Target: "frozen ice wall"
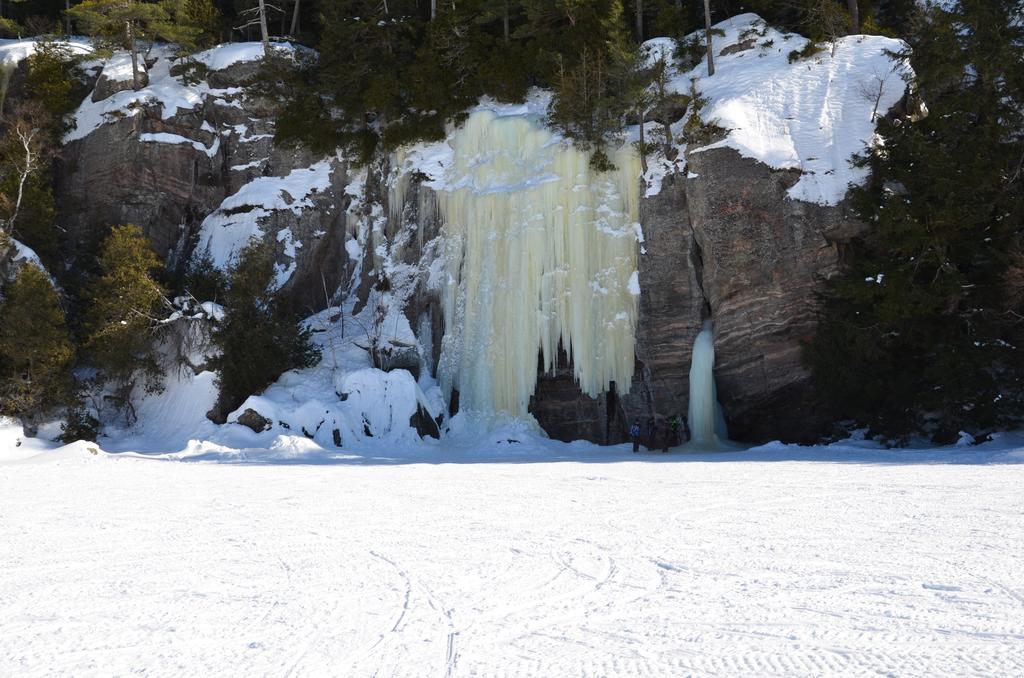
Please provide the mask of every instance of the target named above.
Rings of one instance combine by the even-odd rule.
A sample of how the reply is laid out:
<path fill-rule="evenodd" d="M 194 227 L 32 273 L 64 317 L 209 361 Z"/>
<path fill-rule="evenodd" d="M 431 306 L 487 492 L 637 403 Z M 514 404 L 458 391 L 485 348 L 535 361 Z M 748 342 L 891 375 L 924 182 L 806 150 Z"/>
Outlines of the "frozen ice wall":
<path fill-rule="evenodd" d="M 572 360 L 581 391 L 595 397 L 613 381 L 622 392 L 628 390 L 634 367 L 634 333 L 638 300 L 628 284 L 637 267 L 639 160 L 633 148 L 627 144 L 612 154 L 616 170 L 599 174 L 590 167 L 590 155 L 564 142 L 543 125 L 536 114 L 521 109 L 510 113 L 479 109 L 449 139 L 454 155 L 446 189 L 437 198 L 445 224 L 445 259 L 447 274 L 443 298 L 445 327 L 439 376 L 446 394 L 459 390 L 461 410 L 489 416 L 524 417 L 538 378 L 538 349 L 544 370 L 553 369 L 560 342 Z"/>
<path fill-rule="evenodd" d="M 704 324 L 693 345 L 691 368 L 689 373 L 690 385 L 688 417 L 691 429 L 691 438 L 690 445 L 699 449 L 716 449 L 728 440 L 727 427 L 721 407 L 718 402 L 714 373 L 715 360 L 713 326 L 709 319 Z"/>

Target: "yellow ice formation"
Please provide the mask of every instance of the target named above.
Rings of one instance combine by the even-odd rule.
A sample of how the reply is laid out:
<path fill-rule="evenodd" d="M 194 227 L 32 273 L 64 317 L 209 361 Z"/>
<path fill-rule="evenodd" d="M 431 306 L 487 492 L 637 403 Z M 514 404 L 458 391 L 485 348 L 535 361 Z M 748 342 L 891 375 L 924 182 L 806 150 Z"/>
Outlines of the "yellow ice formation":
<path fill-rule="evenodd" d="M 634 149 L 627 143 L 613 153 L 614 171 L 601 173 L 591 169 L 590 155 L 559 139 L 534 116 L 522 113 L 505 115 L 489 110 L 477 110 L 449 139 L 455 155 L 447 189 L 438 194 L 438 208 L 444 220 L 446 280 L 443 298 L 445 329 L 438 377 L 447 395 L 459 390 L 460 410 L 501 417 L 526 417 L 529 400 L 537 385 L 538 369 L 552 370 L 560 342 L 571 358 L 581 391 L 594 397 L 614 382 L 620 393 L 628 391 L 634 371 L 634 336 L 638 302 L 636 281 L 640 161 Z"/>

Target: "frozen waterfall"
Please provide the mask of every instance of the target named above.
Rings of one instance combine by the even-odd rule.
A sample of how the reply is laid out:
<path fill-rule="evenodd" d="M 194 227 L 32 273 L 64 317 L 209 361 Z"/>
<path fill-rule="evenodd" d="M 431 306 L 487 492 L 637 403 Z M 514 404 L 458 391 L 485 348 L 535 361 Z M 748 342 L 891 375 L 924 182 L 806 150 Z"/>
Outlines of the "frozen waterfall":
<path fill-rule="evenodd" d="M 707 319 L 696 338 L 693 346 L 689 379 L 689 395 L 688 418 L 691 431 L 690 446 L 704 449 L 717 447 L 728 440 L 727 428 L 721 408 L 718 402 L 714 374 L 715 357 L 714 352 L 713 329 L 711 321 Z"/>
<path fill-rule="evenodd" d="M 444 220 L 446 279 L 443 300 L 445 328 L 438 376 L 447 395 L 458 389 L 461 409 L 486 416 L 524 418 L 541 369 L 553 370 L 560 344 L 572 359 L 575 375 L 582 392 L 595 397 L 614 381 L 621 393 L 628 390 L 634 370 L 634 338 L 638 300 L 628 283 L 636 270 L 640 165 L 637 154 L 629 144 L 613 152 L 614 172 L 598 173 L 590 167 L 590 153 L 576 149 L 546 128 L 538 115 L 519 110 L 507 114 L 485 109 L 475 111 L 449 139 L 454 155 L 447 188 L 438 195 L 438 207 Z"/>

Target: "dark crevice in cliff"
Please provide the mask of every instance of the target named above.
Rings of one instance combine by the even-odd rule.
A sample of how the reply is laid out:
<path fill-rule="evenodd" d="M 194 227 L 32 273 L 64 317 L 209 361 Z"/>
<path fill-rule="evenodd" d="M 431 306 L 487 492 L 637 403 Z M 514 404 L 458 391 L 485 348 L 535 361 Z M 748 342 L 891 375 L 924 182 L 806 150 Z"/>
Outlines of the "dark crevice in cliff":
<path fill-rule="evenodd" d="M 703 302 L 701 312 L 701 319 L 704 320 L 711 318 L 712 314 L 712 309 L 706 292 L 704 286 L 703 274 L 704 270 L 703 253 L 697 239 L 696 234 L 693 230 L 691 221 L 691 243 L 690 258 L 696 280 L 696 284 L 700 292 Z"/>

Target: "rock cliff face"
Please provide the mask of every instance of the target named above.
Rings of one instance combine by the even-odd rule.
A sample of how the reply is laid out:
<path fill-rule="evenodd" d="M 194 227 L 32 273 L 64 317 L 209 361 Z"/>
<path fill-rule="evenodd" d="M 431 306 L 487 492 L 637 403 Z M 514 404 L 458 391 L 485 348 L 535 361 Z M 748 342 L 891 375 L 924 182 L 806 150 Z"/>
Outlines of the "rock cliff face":
<path fill-rule="evenodd" d="M 817 420 L 807 392 L 807 374 L 800 364 L 800 342 L 813 336 L 816 320 L 816 293 L 821 281 L 839 272 L 839 243 L 862 232 L 864 226 L 855 220 L 844 205 L 827 207 L 789 199 L 786 192 L 800 177 L 799 171 L 774 171 L 729 149 L 720 148 L 688 154 L 689 168 L 697 177 L 687 181 L 688 205 L 694 236 L 703 264 L 702 285 L 715 325 L 716 370 L 719 398 L 731 426 L 729 431 L 740 440 L 762 440 L 777 437 L 800 441 L 812 438 L 824 422 Z"/>
<path fill-rule="evenodd" d="M 273 138 L 277 103 L 245 95 L 244 86 L 258 73 L 258 62 L 243 61 L 209 73 L 205 82 L 193 89 L 195 106 L 170 110 L 160 95 L 171 86 L 185 89 L 174 63 L 151 69 L 153 95 L 145 88 L 124 107 L 134 114 L 127 115 L 116 108 L 103 114 L 104 122 L 81 137 L 77 135 L 65 144 L 58 167 L 56 192 L 59 197 L 60 222 L 78 248 L 87 247 L 106 226 L 131 223 L 142 228 L 170 269 L 181 269 L 200 244 L 200 229 L 207 217 L 218 212 L 226 198 L 239 194 L 244 187 L 260 177 L 287 177 L 292 170 L 308 168 L 317 160 L 306 152 L 274 145 Z M 295 265 L 284 285 L 299 307 L 311 312 L 325 306 L 324 287 L 336 289 L 348 265 L 345 244 L 348 175 L 344 161 L 330 160 L 328 187 L 305 196 L 281 193 L 282 208 L 262 212 L 256 234 L 278 243 L 283 267 Z M 117 96 L 132 95 L 130 88 L 110 86 L 101 75 L 89 100 L 100 107 Z M 255 200 L 250 204 L 230 204 L 229 212 L 237 216 L 263 207 Z M 289 230 L 293 256 L 287 256 L 288 241 L 279 235 Z M 156 61 L 174 61 L 161 53 Z"/>
<path fill-rule="evenodd" d="M 573 435 L 607 443 L 623 441 L 628 421 L 687 414 L 692 343 L 706 318 L 714 321 L 718 394 L 734 439 L 755 442 L 777 439 L 807 443 L 819 437 L 827 423 L 815 409 L 807 372 L 801 364 L 801 342 L 813 336 L 816 322 L 816 292 L 824 280 L 840 271 L 840 245 L 866 228 L 852 217 L 846 205 L 828 207 L 789 199 L 786 193 L 800 175 L 795 171 L 776 171 L 725 148 L 688 154 L 689 179 L 680 174 L 666 176 L 661 193 L 643 200 L 640 214 L 645 238 L 640 259 L 640 316 L 637 331 L 637 372 L 629 395 L 619 398 L 610 393 L 595 401 L 573 389 L 569 369 L 541 379 L 533 411 L 551 436 L 567 439 Z"/>
<path fill-rule="evenodd" d="M 818 438 L 827 423 L 815 412 L 808 375 L 801 363 L 801 342 L 813 335 L 817 308 L 816 293 L 822 281 L 840 271 L 840 244 L 864 231 L 845 205 L 831 207 L 791 200 L 786 193 L 800 175 L 795 171 L 775 171 L 730 149 L 719 148 L 688 154 L 689 175 L 671 174 L 665 178 L 660 192 L 641 201 L 641 219 L 644 236 L 639 263 L 640 298 L 636 350 L 636 373 L 627 395 L 612 389 L 595 399 L 582 394 L 573 379 L 572 370 L 564 353 L 553 373 L 542 374 L 529 410 L 549 435 L 562 440 L 585 439 L 605 444 L 624 442 L 630 421 L 687 414 L 691 347 L 706 318 L 714 321 L 719 396 L 734 439 L 755 442 L 777 439 L 805 442 Z M 441 233 L 435 215 L 419 215 L 427 189 L 417 182 L 399 211 L 417 246 L 405 250 L 404 258 L 425 273 L 438 253 L 421 245 Z M 442 328 L 437 325 L 439 300 L 426 289 L 425 276 L 418 284 L 407 311 L 412 327 L 432 328 L 431 346 L 437 348 Z M 421 317 L 434 318 L 433 323 L 420 324 Z"/>
<path fill-rule="evenodd" d="M 275 103 L 248 98 L 240 88 L 257 66 L 244 61 L 210 73 L 193 108 L 168 113 L 158 100 L 142 101 L 133 115 L 108 115 L 105 123 L 65 145 L 57 187 L 62 225 L 84 244 L 105 226 L 130 222 L 142 227 L 169 266 L 176 267 L 231 228 L 277 242 L 283 289 L 310 313 L 354 297 L 356 314 L 378 297 L 400 307 L 420 346 L 392 346 L 397 367 L 436 374 L 443 333 L 438 262 L 443 255 L 444 235 L 434 191 L 415 175 L 401 192 L 393 191 L 396 176 L 384 158 L 356 174 L 341 159 L 321 159 L 273 144 Z M 841 243 L 863 231 L 844 206 L 827 207 L 791 199 L 786 192 L 799 180 L 799 171 L 777 171 L 725 147 L 687 153 L 687 169 L 665 175 L 660 192 L 641 200 L 640 216 L 644 238 L 639 259 L 639 318 L 636 330 L 636 371 L 627 395 L 622 384 L 593 399 L 580 393 L 564 352 L 553 373 L 542 375 L 529 409 L 551 437 L 613 443 L 624 441 L 630 421 L 687 413 L 691 345 L 706 318 L 714 320 L 719 394 L 733 437 L 747 441 L 814 439 L 821 428 L 810 401 L 807 375 L 800 363 L 800 343 L 815 331 L 816 291 L 822 280 L 839 271 Z M 318 167 L 323 178 L 293 195 L 296 174 Z M 106 86 L 98 99 L 128 94 Z M 263 195 L 260 181 L 268 179 L 272 200 Z M 160 76 L 159 67 L 149 69 L 151 86 Z"/>

